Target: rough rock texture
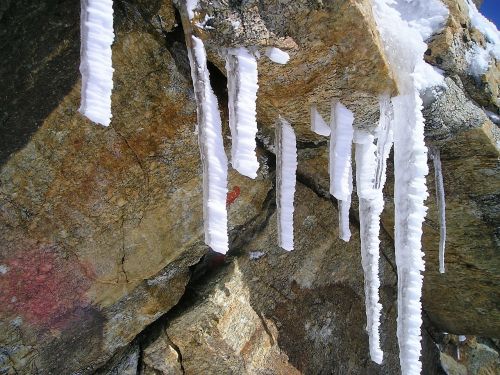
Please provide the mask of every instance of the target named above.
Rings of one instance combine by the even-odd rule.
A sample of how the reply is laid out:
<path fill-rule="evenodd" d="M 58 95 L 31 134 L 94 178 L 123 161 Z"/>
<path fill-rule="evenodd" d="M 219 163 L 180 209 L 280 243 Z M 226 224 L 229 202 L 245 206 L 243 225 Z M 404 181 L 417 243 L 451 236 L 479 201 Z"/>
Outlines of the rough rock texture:
<path fill-rule="evenodd" d="M 378 116 L 377 96 L 384 92 L 395 93 L 367 1 L 202 1 L 194 30 L 204 40 L 209 51 L 211 79 L 226 123 L 227 104 L 222 47 L 242 44 L 255 47 L 263 55 L 266 46 L 277 46 L 291 55 L 288 65 L 279 65 L 260 57 L 258 110 L 261 170 L 255 182 L 230 170 L 228 204 L 231 254 L 227 259 L 210 252 L 202 243 L 201 182 L 194 99 L 183 33 L 174 5 L 168 0 L 115 0 L 115 19 L 113 115 L 111 128 L 95 126 L 76 112 L 79 105 L 79 5 L 77 0 L 18 1 L 0 3 L 0 44 L 4 59 L 0 69 L 0 364 L 0 374 L 90 374 L 181 373 L 346 373 L 395 374 L 399 372 L 395 331 L 395 279 L 391 241 L 392 217 L 390 177 L 388 183 L 381 273 L 383 314 L 381 335 L 386 359 L 381 367 L 369 361 L 356 210 L 351 211 L 353 238 L 348 245 L 338 240 L 335 204 L 328 194 L 326 142 L 309 131 L 309 106 L 315 103 L 328 121 L 330 101 L 339 98 L 355 112 L 358 127 L 372 127 Z M 479 81 L 468 76 L 461 60 L 470 46 L 463 34 L 481 44 L 481 35 L 471 29 L 462 0 L 447 0 L 452 15 L 445 30 L 432 39 L 428 59 L 445 70 L 447 87 L 424 92 L 427 142 L 441 150 L 447 200 L 448 238 L 446 275 L 437 274 L 436 198 L 430 197 L 424 238 L 427 266 L 424 283 L 424 374 L 439 374 L 438 332 L 500 337 L 498 222 L 498 130 L 480 106 L 498 112 L 498 73 L 492 69 Z M 286 253 L 276 247 L 274 204 L 273 122 L 279 112 L 289 118 L 298 134 L 299 163 L 296 223 L 296 252 Z M 476 365 L 469 361 L 458 363 L 469 371 Z M 433 195 L 432 172 L 427 181 Z M 442 345 L 443 356 L 454 356 Z"/>
<path fill-rule="evenodd" d="M 194 21 L 194 33 L 204 39 L 211 60 L 222 70 L 224 65 L 224 52 L 222 47 L 231 47 L 239 45 L 253 46 L 261 55 L 258 64 L 259 71 L 258 118 L 263 125 L 271 125 L 280 114 L 288 119 L 301 139 L 318 139 L 310 130 L 310 107 L 314 104 L 325 118 L 330 117 L 330 105 L 333 100 L 340 100 L 355 113 L 355 126 L 362 128 L 372 127 L 378 119 L 378 98 L 379 94 L 395 92 L 395 84 L 389 74 L 387 63 L 383 54 L 372 13 L 370 0 L 317 1 L 313 0 L 285 1 L 266 0 L 262 1 L 224 1 L 218 2 L 200 1 L 199 12 Z M 290 61 L 284 65 L 274 63 L 263 55 L 267 46 L 275 46 L 290 54 Z M 202 22 L 208 15 L 209 21 Z"/>

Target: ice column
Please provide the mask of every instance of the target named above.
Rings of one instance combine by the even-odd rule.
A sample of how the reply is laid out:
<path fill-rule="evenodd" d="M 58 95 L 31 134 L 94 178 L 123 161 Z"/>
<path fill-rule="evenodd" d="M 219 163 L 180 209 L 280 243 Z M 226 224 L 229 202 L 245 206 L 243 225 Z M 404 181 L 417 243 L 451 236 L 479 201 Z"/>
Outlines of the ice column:
<path fill-rule="evenodd" d="M 353 133 L 353 128 L 352 126 L 354 119 L 353 113 L 338 101 L 332 105 L 330 149 L 329 156 L 330 192 L 338 201 L 339 213 L 339 228 L 340 238 L 345 241 L 349 241 L 351 234 L 349 227 L 349 211 L 351 203 L 352 183 L 352 163 L 351 156 Z"/>
<path fill-rule="evenodd" d="M 113 0 L 81 0 L 81 49 L 80 70 L 82 77 L 80 112 L 92 121 L 105 126 L 109 126 L 111 119 L 111 96 L 113 85 L 112 53 L 111 46 L 114 40 L 113 21 Z"/>
<path fill-rule="evenodd" d="M 258 74 L 257 69 L 257 62 L 255 58 L 246 48 L 241 47 L 227 50 L 226 63 L 229 106 L 229 122 L 232 138 L 231 161 L 233 168 L 243 175 L 253 178 L 257 177 L 257 172 L 259 165 L 255 151 L 256 147 L 257 122 L 256 119 L 256 103 L 258 86 L 257 81 Z"/>
<path fill-rule="evenodd" d="M 293 229 L 294 198 L 296 182 L 297 157 L 296 140 L 295 134 L 291 125 L 280 116 L 276 124 L 276 133 L 275 140 L 276 144 L 277 170 L 276 180 L 277 188 L 277 206 L 278 240 L 279 246 L 288 251 L 293 250 L 294 245 L 293 240 L 294 236 Z"/>

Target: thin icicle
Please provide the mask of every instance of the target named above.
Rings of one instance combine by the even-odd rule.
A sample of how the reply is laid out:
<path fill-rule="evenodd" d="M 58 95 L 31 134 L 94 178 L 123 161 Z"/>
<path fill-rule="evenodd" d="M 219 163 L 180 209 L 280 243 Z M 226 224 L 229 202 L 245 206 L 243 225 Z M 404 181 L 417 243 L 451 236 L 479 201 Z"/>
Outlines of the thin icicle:
<path fill-rule="evenodd" d="M 112 53 L 111 46 L 114 40 L 113 21 L 113 0 L 81 0 L 81 16 L 80 23 L 81 29 L 80 70 L 82 77 L 80 112 L 92 121 L 105 126 L 109 126 L 111 119 L 111 96 L 113 85 Z"/>
<path fill-rule="evenodd" d="M 296 180 L 297 158 L 296 139 L 295 134 L 291 125 L 280 116 L 276 124 L 276 143 L 277 173 L 276 178 L 277 188 L 278 242 L 280 247 L 289 251 L 294 249 L 293 239 L 294 237 L 293 230 L 294 199 Z"/>
<path fill-rule="evenodd" d="M 354 119 L 353 113 L 338 101 L 332 105 L 330 146 L 329 159 L 330 185 L 330 193 L 338 200 L 339 214 L 339 226 L 340 238 L 347 242 L 351 238 L 351 233 L 349 227 L 349 211 L 351 203 L 352 183 L 352 158 L 351 154 L 353 134 L 353 128 L 352 126 Z"/>
<path fill-rule="evenodd" d="M 229 122 L 232 138 L 231 161 L 233 168 L 243 175 L 253 178 L 257 177 L 257 172 L 259 165 L 255 151 L 256 147 L 257 122 L 256 119 L 256 104 L 258 84 L 257 62 L 254 56 L 244 47 L 227 50 L 226 66 L 228 81 L 229 111 Z"/>
<path fill-rule="evenodd" d="M 357 193 L 359 198 L 359 210 L 362 264 L 364 270 L 365 286 L 365 298 L 367 322 L 367 330 L 369 337 L 370 356 L 373 361 L 379 364 L 383 361 L 383 354 L 380 344 L 380 315 L 382 307 L 379 301 L 379 294 L 380 280 L 378 275 L 379 271 L 379 244 L 380 218 L 384 205 L 383 190 L 385 179 L 386 162 L 392 145 L 392 133 L 388 97 L 382 97 L 380 101 L 380 120 L 377 129 L 378 140 L 376 145 L 372 135 L 365 131 L 356 131 L 355 136 L 356 150 L 355 148 Z"/>
<path fill-rule="evenodd" d="M 446 232 L 445 198 L 444 183 L 443 179 L 441 162 L 439 149 L 433 147 L 431 154 L 433 161 L 434 170 L 435 174 L 436 196 L 438 209 L 440 230 L 439 255 L 439 273 L 445 273 L 445 254 Z"/>
<path fill-rule="evenodd" d="M 324 120 L 317 110 L 316 105 L 312 105 L 310 110 L 311 114 L 311 130 L 317 134 L 320 135 L 325 136 L 329 136 L 331 132 L 331 128 L 330 127 Z"/>

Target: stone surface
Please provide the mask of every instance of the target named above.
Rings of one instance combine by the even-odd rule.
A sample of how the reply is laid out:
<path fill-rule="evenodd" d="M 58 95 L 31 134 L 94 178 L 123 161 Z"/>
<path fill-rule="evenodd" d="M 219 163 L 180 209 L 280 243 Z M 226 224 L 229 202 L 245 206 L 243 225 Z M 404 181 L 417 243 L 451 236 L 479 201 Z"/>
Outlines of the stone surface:
<path fill-rule="evenodd" d="M 266 374 L 330 373 L 341 374 L 363 373 L 394 374 L 399 372 L 399 363 L 395 332 L 395 275 L 390 264 L 383 258 L 381 263 L 383 316 L 382 336 L 385 359 L 383 366 L 376 365 L 369 360 L 367 338 L 364 328 L 366 321 L 364 307 L 363 276 L 361 268 L 358 231 L 353 227 L 353 240 L 348 244 L 338 238 L 338 215 L 332 201 L 319 197 L 303 184 L 298 184 L 295 218 L 295 251 L 287 252 L 277 247 L 275 206 L 271 206 L 263 215 L 269 217 L 263 230 L 241 248 L 236 258 L 216 275 L 194 287 L 192 302 L 182 307 L 179 316 L 169 319 L 165 332 L 144 353 L 151 352 L 162 346 L 166 337 L 181 355 L 182 365 L 185 374 L 216 373 Z M 159 361 L 158 369 L 171 350 L 167 344 Z M 179 357 L 173 357 L 170 364 L 175 366 Z M 349 343 L 347 351 L 343 343 Z"/>
<path fill-rule="evenodd" d="M 195 32 L 204 39 L 209 52 L 211 80 L 226 124 L 227 102 L 223 47 L 245 44 L 260 52 L 258 112 L 260 144 L 272 152 L 273 124 L 279 113 L 290 119 L 295 128 L 300 147 L 296 220 L 296 251 L 288 254 L 276 247 L 274 200 L 274 158 L 268 151 L 258 150 L 261 169 L 255 182 L 230 171 L 228 201 L 231 251 L 227 259 L 209 251 L 202 243 L 201 181 L 194 98 L 182 27 L 172 3 L 166 0 L 121 0 L 114 3 L 116 40 L 113 46 L 114 81 L 112 126 L 106 129 L 92 124 L 78 113 L 79 99 L 79 5 L 77 0 L 16 1 L 0 3 L 0 47 L 6 52 L 0 70 L 0 356 L 0 374 L 86 374 L 169 373 L 346 373 L 395 374 L 399 372 L 395 328 L 395 279 L 391 237 L 383 232 L 382 287 L 383 319 L 381 332 L 386 358 L 382 367 L 369 361 L 356 211 L 351 210 L 352 243 L 338 241 L 335 204 L 328 194 L 326 141 L 309 131 L 309 106 L 314 103 L 328 122 L 330 101 L 338 98 L 356 113 L 356 126 L 370 128 L 377 122 L 379 93 L 395 91 L 380 45 L 368 0 L 311 1 L 201 1 Z M 424 93 L 427 141 L 442 151 L 448 221 L 447 274 L 437 274 L 437 239 L 435 198 L 431 195 L 424 237 L 427 266 L 424 284 L 424 307 L 429 319 L 424 330 L 424 374 L 440 374 L 433 330 L 499 337 L 498 212 L 498 130 L 480 106 L 497 111 L 494 67 L 479 81 L 468 76 L 463 57 L 472 43 L 484 43 L 484 38 L 470 27 L 462 0 L 447 0 L 452 15 L 445 30 L 432 39 L 428 61 L 445 69 L 447 87 Z M 291 55 L 288 65 L 274 64 L 262 55 L 267 46 L 279 47 Z M 388 234 L 392 233 L 391 183 L 389 177 L 384 224 Z M 228 127 L 224 125 L 226 150 L 229 146 Z M 433 176 L 427 180 L 433 195 Z M 462 364 L 471 371 L 471 361 Z"/>
<path fill-rule="evenodd" d="M 48 114 L 26 146 L 10 156 L 0 171 L 0 264 L 3 270 L 0 276 L 0 344 L 2 348 L 0 365 L 1 373 L 40 371 L 46 373 L 90 372 L 126 345 L 147 326 L 177 303 L 190 277 L 189 268 L 198 262 L 208 249 L 200 244 L 203 225 L 201 206 L 201 170 L 195 130 L 196 117 L 191 84 L 176 66 L 182 62 L 182 56 L 173 57 L 162 34 L 153 25 L 144 21 L 154 2 L 146 9 L 136 2 L 126 2 L 116 7 L 116 38 L 113 47 L 114 66 L 113 127 L 103 128 L 89 122 L 77 112 L 79 101 L 79 84 L 75 83 L 52 108 L 34 95 L 27 103 L 42 106 Z M 231 230 L 240 228 L 257 216 L 272 184 L 263 174 L 255 181 L 230 173 L 230 187 L 233 192 L 229 212 Z M 164 15 L 163 28 L 175 23 L 172 5 L 154 10 Z M 36 17 L 42 12 L 54 11 L 44 4 L 29 16 Z M 47 71 L 31 71 L 35 78 L 46 78 Z M 77 2 L 66 2 L 61 8 L 79 7 Z M 14 16 L 24 8 L 8 9 Z M 78 24 L 78 14 L 74 11 L 72 23 Z M 70 65 L 78 62 L 62 60 Z M 43 93 L 47 86 L 38 88 Z"/>

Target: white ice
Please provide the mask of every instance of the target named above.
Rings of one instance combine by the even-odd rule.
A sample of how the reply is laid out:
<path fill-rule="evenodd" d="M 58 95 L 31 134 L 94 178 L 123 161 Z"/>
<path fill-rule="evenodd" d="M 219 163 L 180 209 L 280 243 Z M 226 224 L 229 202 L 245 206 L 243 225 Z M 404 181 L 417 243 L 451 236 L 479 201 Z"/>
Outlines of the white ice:
<path fill-rule="evenodd" d="M 291 125 L 280 116 L 276 124 L 276 142 L 277 172 L 276 178 L 277 188 L 278 242 L 279 246 L 288 251 L 293 250 L 294 244 L 293 222 L 294 202 L 294 198 L 296 182 L 297 156 L 296 139 L 294 131 Z"/>
<path fill-rule="evenodd" d="M 81 0 L 81 16 L 80 23 L 81 29 L 80 70 L 82 77 L 80 112 L 92 121 L 105 126 L 109 126 L 111 119 L 111 96 L 113 85 L 112 53 L 111 46 L 114 40 L 113 21 L 113 0 Z"/>
<path fill-rule="evenodd" d="M 370 356 L 373 361 L 380 364 L 383 358 L 383 354 L 380 344 L 380 315 L 382 307 L 379 301 L 379 289 L 380 285 L 379 272 L 379 246 L 380 216 L 384 206 L 383 189 L 385 182 L 386 163 L 392 146 L 391 108 L 388 96 L 380 98 L 380 119 L 376 130 L 377 138 L 375 145 L 374 136 L 367 132 L 358 130 L 355 133 L 356 182 L 359 201 L 360 232 L 362 263 L 365 281 L 365 298 L 367 322 L 367 330 L 369 337 Z"/>
<path fill-rule="evenodd" d="M 253 178 L 257 177 L 257 172 L 259 165 L 255 151 L 256 147 L 257 122 L 256 119 L 256 103 L 258 86 L 257 81 L 258 75 L 256 58 L 245 48 L 241 47 L 227 50 L 226 63 L 229 106 L 229 123 L 232 137 L 231 160 L 233 168 L 243 175 Z"/>
<path fill-rule="evenodd" d="M 352 112 L 339 102 L 335 102 L 332 106 L 331 123 L 330 149 L 329 156 L 330 193 L 338 200 L 339 214 L 339 226 L 340 238 L 347 242 L 350 238 L 351 234 L 349 227 L 349 210 L 351 202 L 352 184 L 352 154 L 353 126 L 354 116 Z"/>
<path fill-rule="evenodd" d="M 286 64 L 289 60 L 289 56 L 287 52 L 281 50 L 281 49 L 273 47 L 267 47 L 265 53 L 266 56 L 272 61 L 276 63 L 282 64 Z"/>
<path fill-rule="evenodd" d="M 311 130 L 317 134 L 320 135 L 325 136 L 329 136 L 331 132 L 331 129 L 329 125 L 325 122 L 323 118 L 319 113 L 315 105 L 313 105 L 310 110 L 311 116 Z"/>
<path fill-rule="evenodd" d="M 439 273 L 445 273 L 445 254 L 446 232 L 445 198 L 445 194 L 444 185 L 441 162 L 440 153 L 439 149 L 435 148 L 432 151 L 432 156 L 435 175 L 436 196 L 437 202 L 439 219 L 440 231 L 439 254 Z"/>
<path fill-rule="evenodd" d="M 189 50 L 189 55 L 191 66 L 191 71 L 197 106 L 199 133 L 199 142 L 203 167 L 203 211 L 204 219 L 205 241 L 214 251 L 225 254 L 228 249 L 227 218 L 226 204 L 228 163 L 223 144 L 221 120 L 216 96 L 211 88 L 205 50 L 202 40 L 192 35 L 191 39 L 193 50 Z"/>
<path fill-rule="evenodd" d="M 421 294 L 423 277 L 421 273 L 424 269 L 423 253 L 421 247 L 422 224 L 426 214 L 425 200 L 427 196 L 425 177 L 428 172 L 427 165 L 427 149 L 424 142 L 424 121 L 421 110 L 422 102 L 418 92 L 417 81 L 423 81 L 427 77 L 415 77 L 425 69 L 418 69 L 418 65 L 425 64 L 423 57 L 427 47 L 423 40 L 422 30 L 407 22 L 396 9 L 406 0 L 372 0 L 373 12 L 389 64 L 395 78 L 400 95 L 392 99 L 394 114 L 394 129 L 395 217 L 395 248 L 398 279 L 398 308 L 397 329 L 402 375 L 419 375 L 423 366 L 420 361 L 421 343 Z M 424 8 L 433 6 L 436 0 L 422 0 L 420 5 Z"/>

